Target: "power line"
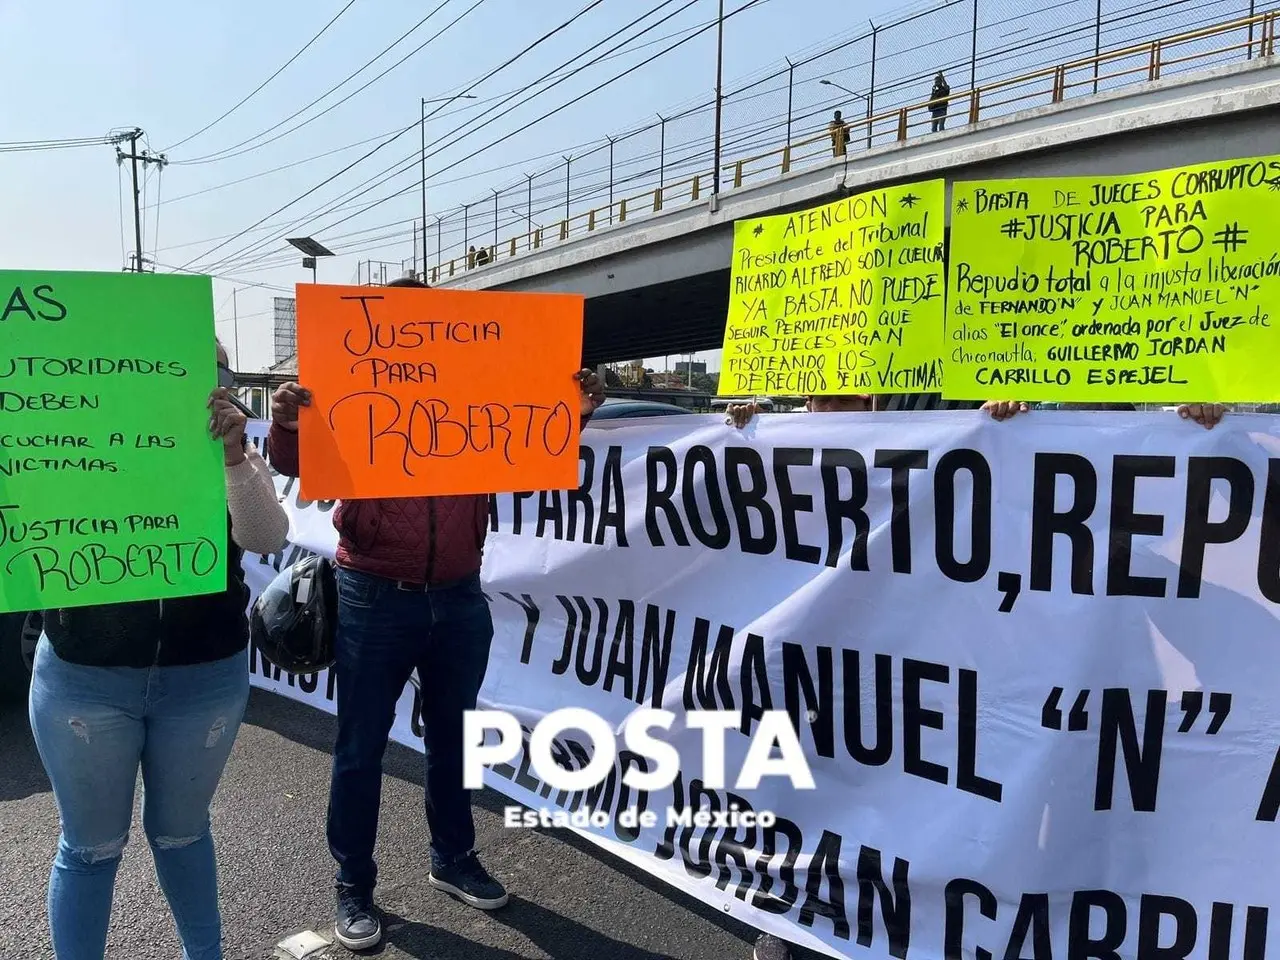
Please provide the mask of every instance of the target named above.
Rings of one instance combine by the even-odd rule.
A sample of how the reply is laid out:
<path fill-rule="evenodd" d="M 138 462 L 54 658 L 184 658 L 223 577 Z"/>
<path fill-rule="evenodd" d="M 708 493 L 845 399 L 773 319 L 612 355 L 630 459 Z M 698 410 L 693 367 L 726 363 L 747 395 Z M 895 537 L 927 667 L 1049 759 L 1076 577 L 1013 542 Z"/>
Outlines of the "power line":
<path fill-rule="evenodd" d="M 357 0 L 349 0 L 335 16 L 299 50 L 279 68 L 241 100 L 221 115 L 199 130 L 180 141 L 166 148 L 164 152 L 183 145 L 204 133 L 228 117 L 256 95 L 293 63 L 327 32 L 329 28 L 352 7 Z"/>
<path fill-rule="evenodd" d="M 230 239 L 222 242 L 202 255 L 187 262 L 186 267 L 209 256 L 246 232 L 273 218 L 282 212 L 323 187 L 419 125 L 415 121 L 353 162 L 285 204 Z M 544 34 L 521 51 L 471 84 L 463 93 L 467 92 L 524 56 L 542 43 L 564 30 L 588 12 L 601 4 L 604 0 L 593 0 L 589 4 L 558 26 Z"/>
<path fill-rule="evenodd" d="M 561 64 L 553 68 L 542 76 L 531 82 L 501 103 L 489 108 L 486 113 L 491 112 L 522 93 L 529 94 L 521 102 L 500 112 L 471 130 L 463 130 L 468 126 L 484 115 L 484 114 L 465 122 L 448 133 L 438 138 L 430 144 L 428 148 L 434 148 L 450 137 L 456 138 L 445 145 L 445 149 L 453 146 L 526 103 L 539 96 L 598 62 L 600 58 L 581 65 L 573 70 L 566 73 L 553 83 L 539 90 L 532 89 L 539 84 L 543 82 L 560 70 L 594 50 L 600 47 L 610 39 L 627 30 L 675 2 L 677 0 L 664 0 L 619 30 L 615 32 Z M 405 159 L 397 162 L 355 187 L 347 191 L 344 196 L 352 194 L 362 190 L 375 181 L 374 187 L 380 186 L 401 173 L 406 172 L 402 169 L 396 170 L 397 166 L 401 168 L 416 161 L 420 154 L 415 153 L 410 155 Z M 622 41 L 607 52 L 612 53 L 613 51 L 652 30 L 694 4 L 699 0 L 689 0 L 679 10 L 650 25 L 634 36 Z M 215 265 L 245 257 L 257 248 L 271 241 L 273 237 L 268 237 L 253 243 L 232 255 L 225 257 Z M 330 202 L 328 210 L 321 210 L 325 204 L 305 216 L 304 220 L 319 216 L 326 216 L 335 211 L 335 202 Z M 596 1 L 580 12 L 579 16 L 598 4 L 601 0 Z M 686 42 L 698 34 L 694 33 L 684 39 L 680 43 Z M 657 55 L 659 57 L 675 47 L 671 46 Z M 352 217 L 346 217 L 330 227 L 340 224 Z M 285 228 L 286 232 L 300 221 L 296 221 L 290 226 Z M 444 169 L 451 169 L 459 164 L 454 164 Z M 463 159 L 469 159 L 476 155 L 474 153 Z M 358 211 L 353 217 L 364 211 Z M 761 0 L 753 0 L 753 2 L 761 2 Z M 475 83 L 482 82 L 486 77 Z M 469 90 L 476 84 L 472 84 Z M 532 94 L 527 92 L 533 90 Z M 619 76 L 625 76 L 625 73 Z"/>
<path fill-rule="evenodd" d="M 387 131 L 364 139 L 305 158 L 290 162 L 250 175 L 170 198 L 167 202 L 173 204 L 192 198 L 240 184 L 349 150 L 389 136 L 397 131 Z"/>
<path fill-rule="evenodd" d="M 0 142 L 0 153 L 35 152 L 64 149 L 75 149 L 85 147 L 108 145 L 115 141 L 109 136 L 99 136 L 99 137 Z"/>
<path fill-rule="evenodd" d="M 635 44 L 628 50 L 617 52 L 623 44 L 617 45 L 608 53 L 594 59 L 590 65 L 596 64 L 635 52 L 672 38 L 691 33 L 695 33 L 702 29 L 707 28 L 715 24 L 715 19 L 667 34 L 641 44 Z M 563 154 L 564 150 L 554 151 L 530 157 L 478 171 L 474 171 L 462 176 L 443 181 L 435 181 L 438 186 L 447 185 L 462 182 L 492 173 L 514 168 L 554 156 Z M 387 168 L 382 172 L 373 176 L 359 185 L 348 190 L 344 195 L 356 194 L 372 183 L 375 187 L 387 182 L 401 173 L 406 172 L 404 169 L 396 170 L 396 166 L 403 166 L 415 160 L 419 154 L 415 152 L 404 160 Z M 305 215 L 298 221 L 293 222 L 295 226 L 299 223 L 318 215 L 323 215 L 334 212 L 350 205 L 350 202 L 342 202 L 340 197 L 338 202 L 331 201 L 327 211 L 324 204 Z M 558 78 L 572 76 L 584 69 L 580 67 L 562 74 L 556 72 L 559 68 L 550 72 L 542 78 L 515 91 L 517 93 L 527 90 L 548 77 L 554 77 Z M 176 249 L 235 237 L 235 234 L 208 238 L 172 246 L 166 249 Z M 661 4 L 630 23 L 614 34 L 614 36 L 650 16 L 668 4 Z M 605 41 L 600 41 L 581 53 L 565 62 L 569 64 L 602 45 Z M 647 127 L 640 127 L 628 133 L 623 133 L 614 140 L 620 140 L 644 131 Z M 638 39 L 646 33 L 660 25 L 660 23 L 651 25 L 640 33 L 630 38 L 632 42 Z M 591 146 L 592 142 L 585 142 L 569 148 L 570 152 L 575 152 L 584 147 Z M 506 93 L 489 99 L 491 101 L 511 98 Z M 270 230 L 274 228 L 268 227 L 256 227 L 247 232 L 258 232 L 263 229 Z M 457 133 L 467 125 L 457 128 L 449 134 L 444 135 L 447 137 Z M 252 246 L 236 256 L 239 257 L 251 250 Z M 449 111 L 446 115 L 462 111 Z M 410 219 L 397 222 L 410 223 Z M 435 142 L 437 143 L 446 138 L 442 137 Z M 388 171 L 392 171 L 389 175 L 384 176 Z M 655 151 L 652 156 L 658 156 Z M 674 2 L 674 0 L 668 0 L 668 2 Z M 368 231 L 356 231 L 358 233 Z"/>
<path fill-rule="evenodd" d="M 212 272 L 191 270 L 176 265 L 156 263 L 155 267 L 181 273 L 199 276 L 206 276 L 236 284 L 270 290 L 283 293 L 294 293 L 293 289 L 277 285 L 245 280 L 241 278 Z"/>
<path fill-rule="evenodd" d="M 1069 36 L 1078 32 L 1088 26 L 1092 26 L 1092 18 L 1087 25 L 1081 26 L 1071 26 L 1058 33 L 1047 33 L 1023 42 L 1000 49 L 990 51 L 979 57 L 979 62 L 997 62 L 1001 59 L 1008 60 L 1016 59 L 1013 55 L 1033 47 L 1042 48 L 1046 40 L 1053 40 Z M 933 68 L 926 72 L 917 76 L 905 78 L 888 85 L 882 89 L 888 91 L 912 84 L 922 77 L 926 78 L 932 76 Z M 756 130 L 749 133 L 748 137 L 767 132 L 772 126 L 781 126 L 783 121 L 779 119 L 775 121 L 766 121 Z M 1180 3 L 1186 0 L 1175 0 L 1175 3 L 1169 4 L 1159 7 L 1142 9 L 1138 13 L 1147 13 Z M 758 94 L 752 94 L 744 98 L 738 98 L 739 102 L 764 96 L 776 91 L 765 91 Z M 760 83 L 772 78 L 772 76 L 766 76 L 738 89 L 745 90 Z M 816 115 L 822 111 L 823 107 L 819 106 L 808 113 L 799 115 L 801 119 Z M 1006 22 L 1011 22 L 1021 18 L 1012 16 L 1009 20 L 987 25 L 987 27 L 996 27 Z M 1125 16 L 1115 16 L 1111 22 L 1116 22 L 1139 14 L 1129 14 Z M 693 108 L 688 112 L 696 112 L 707 108 L 707 103 Z M 648 154 L 634 159 L 633 163 L 655 154 Z M 667 164 L 666 169 L 673 170 L 673 164 Z M 613 137 L 615 143 L 622 137 Z M 652 127 L 641 128 L 640 133 L 645 129 L 651 129 Z M 735 133 L 745 128 L 736 128 Z M 634 135 L 625 133 L 624 137 Z M 955 65 L 946 64 L 947 68 Z M 695 141 L 695 145 L 699 143 L 704 141 Z M 783 76 L 787 71 L 782 71 Z M 1131 6 L 1130 10 L 1135 9 Z"/>
<path fill-rule="evenodd" d="M 700 35 L 712 27 L 708 26 L 669 46 L 648 58 L 615 75 L 585 92 L 543 114 L 524 126 L 532 126 L 574 105 L 589 96 L 651 63 Z M 370 203 L 353 213 L 328 225 L 325 229 L 331 229 L 371 210 L 414 189 L 417 185 L 411 185 Z M 432 176 L 445 172 L 473 158 L 487 148 L 481 148 L 435 171 Z M 743 5 L 726 15 L 727 19 L 768 0 L 748 0 Z M 479 127 L 462 135 L 469 136 L 522 105 L 519 103 L 487 121 Z M 263 240 L 240 252 L 238 256 L 242 257 L 256 247 L 268 241 Z M 219 267 L 224 263 L 233 261 L 237 258 L 232 255 L 214 265 Z M 592 64 L 587 64 L 579 69 L 584 69 Z"/>
<path fill-rule="evenodd" d="M 430 13 L 371 59 L 337 84 L 288 117 L 239 143 L 205 156 L 178 162 L 184 165 L 190 165 L 221 161 L 261 147 L 293 132 L 337 106 L 345 102 L 365 88 L 368 84 L 334 104 L 321 113 L 277 136 L 259 143 L 254 142 L 293 120 L 325 99 L 362 73 L 420 28 L 448 4 L 451 0 L 443 0 Z M 426 46 L 425 42 L 407 56 L 412 56 Z M 402 63 L 406 57 L 389 69 L 394 69 Z M 249 144 L 254 144 L 247 150 L 239 150 Z M 427 43 L 441 35 L 437 33 Z M 476 7 L 485 0 L 477 0 Z M 384 71 L 376 80 L 390 71 Z M 472 11 L 471 7 L 463 16 Z"/>
<path fill-rule="evenodd" d="M 165 202 L 174 203 L 241 184 L 343 152 L 388 136 L 397 131 L 387 131 L 312 156 L 290 162 L 239 178 L 171 198 Z M 689 33 L 714 22 L 709 21 L 680 29 L 602 58 L 598 62 L 615 59 L 643 49 Z M 438 184 L 445 185 L 504 170 L 564 153 L 564 149 L 501 165 Z M 486 104 L 500 100 L 512 93 L 519 93 L 522 87 L 470 102 L 465 106 L 445 111 L 439 116 L 444 117 L 472 111 Z M 203 240 L 180 245 L 196 245 L 210 240 Z M 578 145 L 569 150 L 578 150 Z M 211 240 L 223 239 L 217 236 Z"/>
<path fill-rule="evenodd" d="M 1057 40 L 1052 46 L 1060 46 L 1085 27 L 1077 25 L 1068 25 L 1057 32 L 1047 31 L 1039 36 L 987 52 L 978 59 L 986 63 L 996 63 L 1002 60 L 1009 61 L 1017 59 L 1017 55 L 1033 47 L 1043 48 L 1046 40 Z M 754 138 L 766 135 L 769 130 L 776 126 L 781 126 L 782 120 L 771 120 L 758 124 L 748 124 L 731 132 L 745 131 L 741 137 L 735 137 L 735 143 L 749 144 Z M 1178 5 L 1186 0 L 1174 0 L 1176 2 L 1142 8 L 1140 4 L 1135 4 L 1112 17 L 1109 22 L 1113 24 L 1145 14 L 1149 14 Z M 885 88 L 886 91 L 902 87 L 918 79 L 918 77 L 912 77 L 901 79 Z M 603 192 L 603 189 L 593 187 L 589 193 L 578 190 L 577 199 L 589 198 Z M 614 185 L 638 179 L 655 171 L 649 170 L 638 173 L 621 181 L 614 180 Z M 820 105 L 801 115 L 802 120 L 822 112 L 823 107 Z M 766 76 L 746 85 L 739 89 L 746 90 L 773 77 Z M 678 161 L 666 164 L 667 170 L 672 170 L 684 165 L 686 161 Z M 355 249 L 370 249 L 364 245 L 383 238 L 373 238 L 356 246 Z M 993 29 L 1007 21 L 1001 21 L 994 24 L 987 25 L 985 29 Z M 766 91 L 758 94 L 751 94 L 747 99 L 753 99 L 773 91 Z M 462 231 L 451 227 L 448 232 L 451 237 Z M 376 228 L 370 228 L 367 230 L 358 232 L 373 232 Z M 507 224 L 514 222 L 525 218 L 517 218 L 517 220 L 508 220 Z M 631 162 L 638 162 L 645 157 L 641 157 Z M 343 221 L 331 224 L 330 228 L 337 225 Z M 932 76 L 932 68 L 926 74 Z M 604 189 L 608 189 L 608 184 L 604 184 Z M 691 154 L 690 159 L 697 159 Z M 1059 4 L 1056 6 L 1063 6 L 1066 4 Z M 1010 18 L 1011 21 L 1018 18 Z M 697 109 L 705 109 L 704 106 Z"/>
<path fill-rule="evenodd" d="M 1066 37 L 1069 39 L 1071 35 L 1078 33 L 1084 27 L 1078 26 L 1072 26 L 1058 33 L 1047 31 L 1042 37 L 1010 45 L 1002 50 L 1000 49 L 989 51 L 980 56 L 979 60 L 985 63 L 993 64 L 1001 60 L 1011 62 L 1016 59 L 1016 54 L 1021 51 L 1025 51 L 1034 46 L 1043 46 L 1044 40 L 1049 39 L 1059 40 L 1054 46 L 1059 46 L 1066 42 L 1058 38 Z M 1115 25 L 1121 21 L 1143 15 L 1144 14 L 1149 15 L 1158 11 L 1182 5 L 1187 0 L 1176 0 L 1174 2 L 1156 6 L 1149 6 L 1143 9 L 1139 9 L 1140 5 L 1136 4 L 1128 8 L 1128 10 L 1134 10 L 1134 13 L 1115 16 L 1108 18 L 1108 25 Z M 775 126 L 781 126 L 781 120 L 774 122 L 767 122 L 758 126 L 757 128 L 745 134 L 742 139 L 745 143 L 749 138 L 766 134 L 768 130 Z M 890 84 L 883 88 L 886 92 L 897 90 L 909 84 L 916 78 L 903 78 Z M 741 89 L 746 90 L 753 86 L 757 86 L 761 83 L 772 78 L 771 76 L 766 76 L 761 79 L 745 85 Z M 983 25 L 983 30 L 996 29 L 999 25 L 1010 21 L 1006 20 L 991 24 Z M 808 113 L 801 114 L 802 119 L 814 115 L 822 109 L 819 107 L 811 109 Z M 758 94 L 754 93 L 745 98 L 738 99 L 753 99 L 757 97 L 768 95 L 771 91 L 765 91 Z M 368 233 L 385 227 L 385 224 L 380 227 L 373 227 L 363 231 L 357 231 L 354 233 Z M 683 160 L 679 164 L 674 165 L 670 163 L 666 165 L 668 170 L 675 169 L 676 166 L 683 165 Z M 627 179 L 636 179 L 644 175 L 643 172 Z M 460 232 L 450 227 L 449 232 L 451 236 L 458 232 Z M 391 173 L 391 179 L 405 171 L 401 170 L 397 173 Z M 589 195 L 583 193 L 579 190 L 577 194 L 579 198 Z M 889 59 L 902 54 L 890 54 L 884 59 Z M 412 221 L 406 220 L 404 221 L 397 221 L 397 223 L 408 223 Z M 593 189 L 591 196 L 600 191 Z M 696 109 L 706 109 L 704 105 Z M 335 208 L 331 208 L 329 212 L 334 212 Z M 344 220 L 330 226 L 336 226 Z M 1065 6 L 1066 4 L 1060 4 L 1055 6 Z M 679 149 L 687 149 L 683 145 Z M 400 191 L 400 195 L 408 191 Z M 931 76 L 932 67 L 928 73 Z M 647 128 L 640 128 L 640 132 Z M 518 164 L 512 164 L 510 166 L 520 165 Z M 831 50 L 840 49 L 836 47 Z M 1010 18 L 1011 20 L 1018 18 Z M 777 76 L 776 72 L 773 76 Z M 372 241 L 364 241 L 367 243 Z M 369 207 L 364 208 L 369 210 Z M 540 193 L 542 188 L 540 187 Z M 390 197 L 385 199 L 391 199 Z"/>

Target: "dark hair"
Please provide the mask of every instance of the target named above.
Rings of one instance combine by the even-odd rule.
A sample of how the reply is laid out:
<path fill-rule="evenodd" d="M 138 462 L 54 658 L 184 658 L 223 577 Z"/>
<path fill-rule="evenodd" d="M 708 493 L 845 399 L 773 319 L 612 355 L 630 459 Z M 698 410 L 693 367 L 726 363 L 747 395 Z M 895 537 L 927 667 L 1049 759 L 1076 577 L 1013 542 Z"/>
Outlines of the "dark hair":
<path fill-rule="evenodd" d="M 429 285 L 413 276 L 406 276 L 393 280 L 385 285 L 389 287 L 404 287 L 425 288 Z"/>

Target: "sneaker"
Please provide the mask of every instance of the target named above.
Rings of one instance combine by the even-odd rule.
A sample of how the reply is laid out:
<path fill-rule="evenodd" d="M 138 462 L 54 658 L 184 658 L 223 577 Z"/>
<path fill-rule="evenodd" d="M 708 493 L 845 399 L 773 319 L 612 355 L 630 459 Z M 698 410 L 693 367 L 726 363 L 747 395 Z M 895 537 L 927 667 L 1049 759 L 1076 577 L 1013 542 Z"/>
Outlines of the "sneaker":
<path fill-rule="evenodd" d="M 761 934 L 755 942 L 753 954 L 753 960 L 791 960 L 791 953 L 787 944 L 782 940 L 770 934 Z"/>
<path fill-rule="evenodd" d="M 337 897 L 337 918 L 335 926 L 336 939 L 349 950 L 366 950 L 377 946 L 382 941 L 383 931 L 379 913 L 369 894 L 349 887 L 339 887 Z"/>
<path fill-rule="evenodd" d="M 430 884 L 434 887 L 452 894 L 471 906 L 485 910 L 495 910 L 507 904 L 508 896 L 503 885 L 490 876 L 474 852 L 447 866 L 433 866 L 429 878 Z"/>

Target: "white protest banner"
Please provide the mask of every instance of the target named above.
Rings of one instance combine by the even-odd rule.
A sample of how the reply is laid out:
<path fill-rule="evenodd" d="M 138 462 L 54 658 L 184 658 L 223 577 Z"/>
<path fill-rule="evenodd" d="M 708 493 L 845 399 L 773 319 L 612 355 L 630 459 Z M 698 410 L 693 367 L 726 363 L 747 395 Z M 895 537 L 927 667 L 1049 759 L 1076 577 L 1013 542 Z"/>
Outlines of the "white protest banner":
<path fill-rule="evenodd" d="M 994 957 L 1261 960 L 1277 935 L 1268 913 L 1280 881 L 1280 696 L 1280 423 L 1267 416 L 1233 416 L 1211 432 L 1164 414 L 1036 413 L 999 425 L 977 413 L 770 416 L 736 432 L 716 416 L 604 425 L 583 433 L 581 491 L 499 497 L 483 573 L 497 629 L 480 705 L 514 713 L 527 730 L 562 706 L 587 707 L 618 728 L 641 707 L 672 710 L 681 772 L 672 787 L 645 795 L 621 782 L 638 758 L 623 751 L 610 779 L 585 795 L 561 795 L 539 781 L 526 753 L 488 773 L 487 783 L 530 808 L 656 811 L 657 825 L 629 829 L 620 818 L 586 834 L 606 849 L 738 918 L 833 956 L 941 959 Z M 817 786 L 805 791 L 772 777 L 752 791 L 734 785 L 762 711 L 789 712 Z M 725 737 L 725 787 L 707 787 L 701 731 L 689 727 L 690 710 L 741 710 L 743 724 Z M 333 552 L 329 505 L 298 505 L 288 485 L 296 545 Z M 254 682 L 332 710 L 327 678 L 282 678 L 257 660 Z M 777 815 L 773 826 L 683 825 L 696 809 L 727 813 L 734 805 Z M 586 738 L 569 732 L 552 749 L 576 767 L 591 756 Z M 402 702 L 395 738 L 416 747 L 412 689 Z M 247 559 L 258 584 L 272 571 Z"/>

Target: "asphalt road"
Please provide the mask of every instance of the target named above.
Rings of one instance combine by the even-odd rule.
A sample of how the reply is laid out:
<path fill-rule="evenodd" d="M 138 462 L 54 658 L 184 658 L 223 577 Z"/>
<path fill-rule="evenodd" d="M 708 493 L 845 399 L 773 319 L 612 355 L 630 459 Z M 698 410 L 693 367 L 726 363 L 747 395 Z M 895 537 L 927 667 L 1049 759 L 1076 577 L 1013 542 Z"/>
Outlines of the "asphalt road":
<path fill-rule="evenodd" d="M 596 849 L 567 831 L 507 831 L 501 824 L 502 797 L 485 792 L 476 803 L 478 846 L 489 869 L 507 884 L 512 900 L 506 909 L 488 914 L 469 908 L 427 886 L 428 847 L 422 813 L 421 755 L 393 744 L 387 756 L 379 847 L 379 902 L 386 913 L 387 940 L 376 956 L 424 960 L 749 960 L 755 932 Z M 334 719 L 304 705 L 256 690 L 213 809 L 228 960 L 274 958 L 276 944 L 289 933 L 311 928 L 332 939 L 332 869 L 323 830 Z M 53 960 L 44 913 L 46 882 L 59 831 L 55 803 L 31 738 L 24 708 L 10 703 L 0 707 L 0 952 L 2 960 Z M 157 883 L 140 824 L 136 822 L 118 879 L 108 957 L 132 960 L 176 960 L 182 954 Z M 316 957 L 341 958 L 353 956 L 334 946 Z"/>

